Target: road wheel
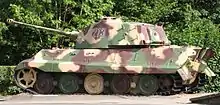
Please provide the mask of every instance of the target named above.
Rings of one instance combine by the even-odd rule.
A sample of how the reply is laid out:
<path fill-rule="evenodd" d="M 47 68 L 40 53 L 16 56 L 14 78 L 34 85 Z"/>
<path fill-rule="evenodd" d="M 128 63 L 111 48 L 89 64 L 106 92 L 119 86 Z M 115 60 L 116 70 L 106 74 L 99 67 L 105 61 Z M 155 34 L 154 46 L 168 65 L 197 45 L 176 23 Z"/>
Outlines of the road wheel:
<path fill-rule="evenodd" d="M 104 88 L 104 80 L 102 76 L 98 74 L 94 73 L 90 73 L 92 74 L 87 75 L 84 81 L 84 87 L 86 91 L 90 94 L 99 94 L 103 92 Z"/>
<path fill-rule="evenodd" d="M 116 94 L 120 94 L 127 93 L 130 89 L 130 84 L 131 82 L 129 76 L 125 75 L 115 75 L 112 80 L 111 83 L 111 90 L 114 91 L 112 92 Z"/>
<path fill-rule="evenodd" d="M 60 90 L 64 93 L 68 93 L 67 94 L 76 92 L 79 88 L 79 78 L 75 75 L 67 74 L 65 74 L 60 77 L 58 85 Z"/>
<path fill-rule="evenodd" d="M 38 73 L 37 80 L 34 86 L 34 90 L 35 89 L 37 93 L 44 94 L 50 94 L 53 90 L 55 86 L 54 86 L 53 82 L 53 78 L 50 74 L 44 73 Z"/>
<path fill-rule="evenodd" d="M 37 74 L 35 70 L 31 69 L 22 69 L 18 71 L 16 71 L 15 77 L 18 84 L 25 89 L 26 88 L 28 88 L 33 87 L 33 86 L 36 81 L 37 76 L 35 75 Z"/>
<path fill-rule="evenodd" d="M 158 85 L 158 81 L 157 77 L 156 77 L 152 75 L 142 75 L 139 80 L 139 81 L 138 85 L 141 92 L 141 94 L 146 95 L 146 96 L 155 94 L 159 87 Z"/>

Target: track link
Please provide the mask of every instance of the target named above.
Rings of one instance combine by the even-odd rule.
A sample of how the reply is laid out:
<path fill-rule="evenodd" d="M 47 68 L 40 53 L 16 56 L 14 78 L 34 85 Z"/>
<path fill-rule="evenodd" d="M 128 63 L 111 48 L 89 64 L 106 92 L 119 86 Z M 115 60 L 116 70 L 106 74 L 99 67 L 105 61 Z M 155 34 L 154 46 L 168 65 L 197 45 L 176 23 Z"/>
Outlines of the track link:
<path fill-rule="evenodd" d="M 181 92 L 183 87 L 182 81 L 181 77 L 177 74 L 172 74 L 168 76 L 171 78 L 172 82 L 172 88 L 168 90 L 164 91 L 159 91 L 155 94 L 158 95 L 164 95 L 164 96 L 177 94 Z"/>
<path fill-rule="evenodd" d="M 206 75 L 199 75 L 198 78 L 198 82 L 196 83 L 192 86 L 185 86 L 182 84 L 182 80 L 180 76 L 178 75 L 180 74 L 172 74 L 168 76 L 172 79 L 173 83 L 172 88 L 170 90 L 162 91 L 158 90 L 155 94 L 152 95 L 171 95 L 178 94 L 182 92 L 188 93 L 192 93 L 199 90 L 202 85 L 203 87 L 206 81 L 205 76 Z M 82 86 L 83 82 L 81 85 L 81 87 L 80 91 L 79 91 L 75 93 L 72 94 L 79 94 L 81 95 L 88 94 Z M 32 88 L 28 88 L 28 89 L 21 88 L 23 89 L 27 92 L 33 94 L 40 94 L 38 93 Z M 59 90 L 57 86 L 55 86 L 55 88 L 53 92 L 49 94 L 65 94 L 60 91 Z M 103 95 L 116 95 L 114 94 L 110 91 L 109 90 L 108 88 L 104 88 L 108 90 L 100 94 Z M 143 96 L 145 95 L 137 94 L 125 93 L 127 94 L 121 94 L 127 96 L 129 95 L 130 97 L 130 95 L 135 96 Z M 58 80 L 54 81 L 54 85 L 56 85 L 57 81 Z M 86 76 L 82 76 L 84 80 L 85 77 Z M 106 80 L 110 80 L 108 79 L 110 78 L 106 79 Z"/>
<path fill-rule="evenodd" d="M 198 81 L 196 81 L 191 85 L 185 87 L 184 92 L 187 93 L 194 93 L 199 92 L 202 88 L 207 82 L 206 75 L 204 74 L 199 74 L 199 76 L 195 79 Z"/>

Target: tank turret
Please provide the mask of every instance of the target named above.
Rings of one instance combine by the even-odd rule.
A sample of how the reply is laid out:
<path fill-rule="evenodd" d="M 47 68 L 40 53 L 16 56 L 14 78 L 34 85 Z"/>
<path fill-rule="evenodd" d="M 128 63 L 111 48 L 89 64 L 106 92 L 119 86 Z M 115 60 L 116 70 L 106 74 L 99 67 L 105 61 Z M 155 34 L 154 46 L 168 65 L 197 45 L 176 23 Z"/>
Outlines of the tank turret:
<path fill-rule="evenodd" d="M 28 26 L 40 29 L 48 30 L 49 31 L 56 32 L 60 34 L 72 36 L 71 35 L 77 36 L 75 49 L 76 48 L 120 48 L 126 46 L 131 47 L 129 46 L 141 47 L 145 47 L 151 45 L 170 45 L 170 41 L 168 39 L 162 26 L 163 25 L 157 24 L 155 25 L 151 24 L 136 22 L 124 22 L 120 19 L 122 18 L 108 17 L 103 17 L 103 18 L 99 20 L 99 21 L 92 24 L 83 29 L 79 33 L 78 31 L 66 32 L 60 30 L 39 26 L 25 23 L 16 21 L 12 19 L 9 19 L 8 22 L 10 23 Z"/>
<path fill-rule="evenodd" d="M 97 22 L 87 27 L 83 30 L 81 35 L 78 39 L 76 44 L 76 48 L 111 48 L 129 46 L 139 46 L 145 47 L 151 45 L 170 45 L 170 41 L 168 39 L 162 26 L 162 25 L 157 24 L 157 25 L 150 24 L 137 22 L 125 22 L 120 19 L 121 18 L 109 17 L 104 17 Z"/>

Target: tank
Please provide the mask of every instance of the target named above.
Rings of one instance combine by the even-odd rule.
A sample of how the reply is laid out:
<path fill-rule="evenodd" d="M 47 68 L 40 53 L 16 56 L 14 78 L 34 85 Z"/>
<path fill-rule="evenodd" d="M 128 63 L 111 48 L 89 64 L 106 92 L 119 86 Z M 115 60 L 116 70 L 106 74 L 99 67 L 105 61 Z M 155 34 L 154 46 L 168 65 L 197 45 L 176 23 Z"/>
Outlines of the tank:
<path fill-rule="evenodd" d="M 196 46 L 186 46 L 172 45 L 166 34 L 162 23 L 154 24 L 135 22 L 128 22 L 124 21 L 120 18 L 114 17 L 103 17 L 98 21 L 93 23 L 79 31 L 67 32 L 51 28 L 43 27 L 16 21 L 11 19 L 7 20 L 11 24 L 17 24 L 58 33 L 70 37 L 75 37 L 75 46 L 64 48 L 60 48 L 42 49 L 31 58 L 21 61 L 14 69 L 15 73 L 14 76 L 16 83 L 20 88 L 39 94 L 74 94 L 79 93 L 96 95 L 101 94 L 144 95 L 146 96 L 158 94 L 163 95 L 179 94 L 181 92 L 194 92 L 205 83 L 206 77 L 211 77 L 215 76 L 214 72 L 208 67 L 207 63 L 208 59 L 214 56 L 214 52 L 209 48 L 204 48 Z"/>

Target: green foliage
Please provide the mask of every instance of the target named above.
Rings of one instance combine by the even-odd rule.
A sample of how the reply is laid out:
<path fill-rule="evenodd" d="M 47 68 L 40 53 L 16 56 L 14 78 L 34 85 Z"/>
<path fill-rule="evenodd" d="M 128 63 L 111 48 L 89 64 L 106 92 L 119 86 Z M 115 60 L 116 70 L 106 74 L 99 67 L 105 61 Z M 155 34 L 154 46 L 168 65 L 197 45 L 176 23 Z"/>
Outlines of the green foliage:
<path fill-rule="evenodd" d="M 142 1 L 141 0 L 137 1 L 131 0 L 119 0 L 121 1 L 115 0 L 116 4 L 114 10 L 115 14 L 121 15 L 122 16 L 126 18 L 124 19 L 128 18 L 128 20 L 135 21 L 144 22 L 148 22 L 153 23 L 158 22 L 161 18 L 165 17 L 170 14 L 172 14 L 172 12 L 176 11 L 176 8 L 177 2 L 176 2 L 172 0 L 160 0 L 150 1 L 146 0 Z"/>
<path fill-rule="evenodd" d="M 16 26 L 5 23 L 7 18 L 12 18 L 19 21 L 42 26 L 64 30 L 66 31 L 79 30 L 88 25 L 94 22 L 103 16 L 112 16 L 121 17 L 126 21 L 136 21 L 154 24 L 158 22 L 164 22 L 164 26 L 167 34 L 172 43 L 178 45 L 191 45 L 203 47 L 211 47 L 216 53 L 215 57 L 208 61 L 208 63 L 211 69 L 216 72 L 217 76 L 215 80 L 210 82 L 204 87 L 206 91 L 220 91 L 219 81 L 220 82 L 219 72 L 220 64 L 220 31 L 220 0 L 210 0 L 212 1 L 204 0 L 79 0 L 8 0 L 1 0 L 0 3 L 0 53 L 0 65 L 15 65 L 22 60 L 31 57 L 41 49 L 45 48 L 49 48 L 51 44 L 56 43 L 63 38 L 59 34 L 45 31 L 24 26 Z"/>
<path fill-rule="evenodd" d="M 0 45 L 4 45 L 6 42 L 3 38 L 2 36 L 4 31 L 7 30 L 7 26 L 4 24 L 6 23 L 0 22 Z"/>
<path fill-rule="evenodd" d="M 14 73 L 13 68 L 14 70 L 14 66 L 0 66 L 0 95 L 9 95 L 16 94 L 21 92 L 21 89 L 16 86 L 13 76 L 14 76 L 13 73 Z"/>

